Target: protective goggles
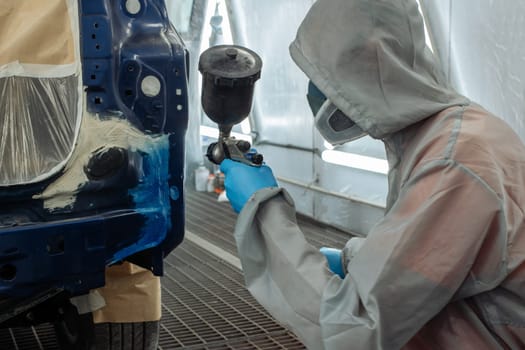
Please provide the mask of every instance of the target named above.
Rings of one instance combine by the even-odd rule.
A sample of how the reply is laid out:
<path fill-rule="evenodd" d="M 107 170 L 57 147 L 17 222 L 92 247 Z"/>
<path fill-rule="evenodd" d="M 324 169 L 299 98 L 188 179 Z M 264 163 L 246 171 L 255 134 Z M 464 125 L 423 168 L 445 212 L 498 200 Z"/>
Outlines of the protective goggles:
<path fill-rule="evenodd" d="M 311 109 L 315 117 L 315 123 L 316 127 L 326 141 L 333 145 L 339 145 L 361 138 L 367 134 L 345 114 L 340 110 L 310 81 L 309 84 L 307 98 Z"/>

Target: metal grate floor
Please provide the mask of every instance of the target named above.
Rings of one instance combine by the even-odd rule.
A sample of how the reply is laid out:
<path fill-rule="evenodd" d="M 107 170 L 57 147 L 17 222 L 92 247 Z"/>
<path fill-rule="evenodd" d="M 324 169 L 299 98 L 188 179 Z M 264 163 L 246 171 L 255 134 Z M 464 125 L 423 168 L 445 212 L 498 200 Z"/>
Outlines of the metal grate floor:
<path fill-rule="evenodd" d="M 179 247 L 177 253 L 169 256 L 166 261 L 165 277 L 163 279 L 163 318 L 160 337 L 160 345 L 162 349 L 304 349 L 303 345 L 292 335 L 274 321 L 256 302 L 244 287 L 242 275 L 239 270 L 190 242 L 185 242 L 183 246 Z"/>
<path fill-rule="evenodd" d="M 162 279 L 163 292 L 162 297 L 162 309 L 163 315 L 160 332 L 159 350 L 194 349 L 304 349 L 303 344 L 291 333 L 274 321 L 268 313 L 258 304 L 244 287 L 244 280 L 240 270 L 187 239 L 165 261 L 165 275 Z M 215 195 L 187 190 L 186 195 L 186 226 L 187 230 L 233 255 L 237 255 L 233 234 L 236 217 L 228 203 L 218 203 Z M 33 328 L 0 329 L 0 350 L 30 350 L 34 349 L 53 350 L 58 348 L 52 327 L 48 324 Z M 348 234 L 303 217 L 298 217 L 298 221 L 310 243 L 317 247 L 323 246 L 342 247 L 349 238 Z"/>
<path fill-rule="evenodd" d="M 4 329 L 0 329 L 0 350 L 31 350 L 35 349 L 52 350 L 59 349 L 56 340 L 53 329 L 51 325 L 45 324 L 37 327 L 25 328 Z"/>

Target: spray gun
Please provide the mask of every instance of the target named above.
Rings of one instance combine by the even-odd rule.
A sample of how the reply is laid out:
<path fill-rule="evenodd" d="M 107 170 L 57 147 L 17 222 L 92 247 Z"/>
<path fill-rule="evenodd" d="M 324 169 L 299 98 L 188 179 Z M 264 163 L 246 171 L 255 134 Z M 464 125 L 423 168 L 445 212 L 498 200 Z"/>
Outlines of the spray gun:
<path fill-rule="evenodd" d="M 262 61 L 256 53 L 244 47 L 232 45 L 218 45 L 210 48 L 201 54 L 199 62 L 199 70 L 202 75 L 202 93 L 201 100 L 204 111 L 211 120 L 218 124 L 219 130 L 219 141 L 209 145 L 206 156 L 212 163 L 219 164 L 227 158 L 253 166 L 260 166 L 263 162 L 263 156 L 252 150 L 250 142 L 238 140 L 231 136 L 231 131 L 234 125 L 240 123 L 249 115 L 252 105 L 255 82 L 260 78 L 262 65 Z"/>

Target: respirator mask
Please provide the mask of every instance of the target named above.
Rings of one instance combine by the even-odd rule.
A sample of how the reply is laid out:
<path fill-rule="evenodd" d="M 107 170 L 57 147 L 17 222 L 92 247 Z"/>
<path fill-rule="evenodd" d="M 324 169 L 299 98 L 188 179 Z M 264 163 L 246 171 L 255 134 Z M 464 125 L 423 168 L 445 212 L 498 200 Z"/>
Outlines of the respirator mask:
<path fill-rule="evenodd" d="M 333 145 L 340 145 L 360 138 L 368 134 L 364 131 L 336 106 L 310 81 L 309 83 L 307 97 L 309 105 L 315 118 L 315 123 L 316 127 L 326 141 Z"/>

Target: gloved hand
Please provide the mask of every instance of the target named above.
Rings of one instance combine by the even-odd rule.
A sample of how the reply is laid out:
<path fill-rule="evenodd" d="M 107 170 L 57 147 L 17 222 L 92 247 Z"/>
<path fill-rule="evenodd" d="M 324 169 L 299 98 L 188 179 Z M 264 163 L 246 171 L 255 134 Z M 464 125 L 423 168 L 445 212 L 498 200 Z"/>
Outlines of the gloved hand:
<path fill-rule="evenodd" d="M 343 267 L 344 261 L 342 250 L 337 249 L 333 248 L 323 247 L 319 251 L 326 257 L 330 270 L 334 273 L 339 275 L 343 279 L 345 276 L 345 268 Z"/>
<path fill-rule="evenodd" d="M 343 250 L 333 248 L 329 248 L 325 247 L 320 248 L 320 252 L 326 257 L 330 269 L 333 273 L 337 274 L 343 279 L 347 272 L 347 267 L 351 259 L 356 255 L 363 245 L 366 239 L 362 237 L 352 237 L 346 244 Z"/>
<path fill-rule="evenodd" d="M 226 194 L 235 212 L 239 213 L 242 209 L 250 197 L 257 191 L 263 188 L 278 186 L 272 171 L 268 166 L 264 165 L 260 166 L 261 167 L 252 166 L 228 159 L 225 159 L 221 164 L 220 170 L 225 174 L 225 184 Z"/>

